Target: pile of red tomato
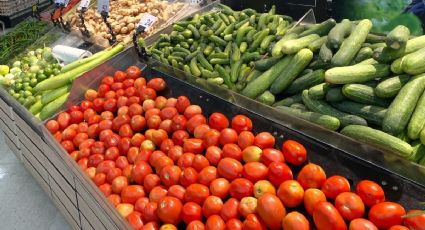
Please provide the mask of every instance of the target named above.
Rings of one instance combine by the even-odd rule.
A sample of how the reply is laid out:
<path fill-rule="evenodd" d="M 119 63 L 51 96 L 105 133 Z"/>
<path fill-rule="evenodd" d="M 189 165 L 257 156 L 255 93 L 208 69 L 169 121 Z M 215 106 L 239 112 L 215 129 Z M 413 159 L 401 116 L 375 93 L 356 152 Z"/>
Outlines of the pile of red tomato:
<path fill-rule="evenodd" d="M 197 105 L 192 105 L 187 97 L 167 98 L 156 95 L 167 87 L 162 78 L 154 78 L 146 82 L 139 68 L 132 66 L 124 72 L 118 71 L 112 76 L 105 76 L 97 90 L 87 90 L 84 101 L 59 114 L 56 120 L 47 121 L 46 126 L 56 139 L 115 207 L 134 229 L 175 229 L 179 228 L 196 229 L 270 229 L 303 230 L 315 227 L 321 230 L 337 230 L 410 229 L 425 230 L 425 214 L 402 219 L 406 212 L 400 204 L 386 201 L 383 189 L 375 182 L 364 180 L 357 184 L 353 193 L 347 179 L 340 175 L 328 177 L 320 166 L 312 163 L 306 163 L 307 151 L 300 143 L 290 140 L 283 142 L 282 151 L 275 148 L 275 137 L 268 132 L 252 133 L 252 120 L 244 115 L 238 115 L 229 120 L 222 113 L 213 113 L 208 118 L 202 115 L 202 108 Z M 302 168 L 295 179 L 290 167 Z"/>

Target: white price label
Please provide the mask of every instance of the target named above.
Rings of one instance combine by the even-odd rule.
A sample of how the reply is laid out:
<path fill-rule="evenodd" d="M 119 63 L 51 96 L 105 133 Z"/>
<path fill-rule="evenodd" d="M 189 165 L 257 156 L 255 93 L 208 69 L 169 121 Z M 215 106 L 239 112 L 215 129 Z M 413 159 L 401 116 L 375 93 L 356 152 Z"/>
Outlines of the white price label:
<path fill-rule="evenodd" d="M 55 3 L 61 5 L 61 4 L 65 4 L 65 0 L 55 0 Z"/>
<path fill-rule="evenodd" d="M 81 0 L 81 2 L 78 9 L 81 10 L 83 8 L 88 8 L 90 4 L 90 0 Z"/>
<path fill-rule="evenodd" d="M 154 16 L 150 14 L 146 13 L 144 13 L 138 24 L 138 26 L 142 26 L 147 30 L 158 20 L 157 17 Z"/>
<path fill-rule="evenodd" d="M 97 9 L 99 13 L 105 12 L 109 13 L 109 0 L 98 0 L 98 2 Z"/>

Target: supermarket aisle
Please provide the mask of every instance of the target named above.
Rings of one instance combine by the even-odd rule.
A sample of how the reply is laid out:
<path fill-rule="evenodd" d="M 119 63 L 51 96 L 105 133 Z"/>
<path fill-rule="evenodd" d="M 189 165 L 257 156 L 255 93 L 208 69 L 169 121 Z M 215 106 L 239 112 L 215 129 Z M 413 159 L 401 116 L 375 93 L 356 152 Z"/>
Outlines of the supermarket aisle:
<path fill-rule="evenodd" d="M 40 187 L 15 156 L 4 141 L 3 135 L 0 131 L 0 217 L 1 229 L 17 230 L 30 229 L 39 230 L 37 229 L 50 230 L 66 230 L 70 229 L 69 225 L 49 198 Z"/>

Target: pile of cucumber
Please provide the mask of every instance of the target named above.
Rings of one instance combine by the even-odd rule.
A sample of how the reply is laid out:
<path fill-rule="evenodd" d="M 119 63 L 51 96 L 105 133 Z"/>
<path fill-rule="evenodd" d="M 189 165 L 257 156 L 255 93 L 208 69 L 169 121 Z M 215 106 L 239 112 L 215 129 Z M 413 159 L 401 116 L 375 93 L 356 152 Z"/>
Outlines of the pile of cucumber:
<path fill-rule="evenodd" d="M 274 8 L 267 13 L 259 13 L 251 9 L 234 11 L 226 6 L 221 6 L 217 11 L 204 13 L 174 24 L 171 34 L 163 34 L 149 49 L 153 58 L 198 77 L 238 92 L 243 95 L 319 125 L 356 139 L 396 153 L 405 158 L 425 165 L 425 70 L 425 36 L 412 37 L 408 28 L 401 25 L 385 36 L 370 33 L 373 24 L 370 20 L 350 21 L 345 19 L 338 23 L 334 19 L 329 19 L 319 24 L 293 26 L 294 22 L 288 17 L 276 14 Z"/>

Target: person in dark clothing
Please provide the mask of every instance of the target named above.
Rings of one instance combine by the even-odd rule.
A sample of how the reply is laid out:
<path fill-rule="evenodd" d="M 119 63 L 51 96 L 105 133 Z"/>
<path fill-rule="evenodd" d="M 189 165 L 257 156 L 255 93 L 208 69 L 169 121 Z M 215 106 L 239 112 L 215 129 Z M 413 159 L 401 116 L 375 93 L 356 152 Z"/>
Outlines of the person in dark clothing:
<path fill-rule="evenodd" d="M 425 31 L 425 0 L 412 0 L 412 2 L 408 5 L 404 11 L 404 13 L 412 13 L 416 15 L 421 21 L 423 30 Z"/>

